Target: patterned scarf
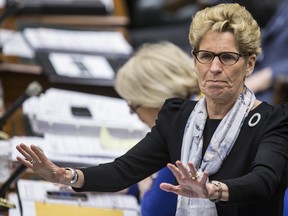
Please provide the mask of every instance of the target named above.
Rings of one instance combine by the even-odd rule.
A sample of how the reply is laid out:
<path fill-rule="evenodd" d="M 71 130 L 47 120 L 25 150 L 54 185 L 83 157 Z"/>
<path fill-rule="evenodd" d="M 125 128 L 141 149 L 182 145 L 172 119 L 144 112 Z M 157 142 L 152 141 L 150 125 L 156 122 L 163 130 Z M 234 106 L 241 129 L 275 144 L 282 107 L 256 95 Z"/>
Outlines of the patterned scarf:
<path fill-rule="evenodd" d="M 205 97 L 200 100 L 195 106 L 188 119 L 185 130 L 181 153 L 181 160 L 185 165 L 190 161 L 193 163 L 199 174 L 202 178 L 201 172 L 207 171 L 211 175 L 217 172 L 220 168 L 224 160 L 232 148 L 237 138 L 244 120 L 253 106 L 256 99 L 254 93 L 246 87 L 244 91 L 245 92 L 241 93 L 231 110 L 224 116 L 213 135 L 202 160 L 203 137 L 202 136 L 207 117 L 206 102 Z M 182 197 L 184 196 L 178 196 L 177 212 L 176 213 L 177 216 L 216 216 L 217 212 L 215 204 L 208 199 Z"/>

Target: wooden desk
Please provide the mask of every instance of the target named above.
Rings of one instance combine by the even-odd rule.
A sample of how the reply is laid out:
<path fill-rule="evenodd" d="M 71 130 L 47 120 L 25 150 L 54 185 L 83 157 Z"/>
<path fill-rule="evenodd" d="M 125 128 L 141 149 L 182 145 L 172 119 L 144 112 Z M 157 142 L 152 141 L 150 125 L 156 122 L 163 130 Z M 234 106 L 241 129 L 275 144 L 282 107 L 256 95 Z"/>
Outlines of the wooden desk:
<path fill-rule="evenodd" d="M 127 5 L 125 0 L 114 0 L 114 12 L 110 15 L 40 15 L 42 14 L 36 15 L 17 15 L 13 17 L 8 18 L 4 23 L 1 24 L 2 28 L 10 29 L 14 29 L 14 30 L 19 28 L 19 24 L 28 23 L 38 26 L 61 26 L 78 27 L 85 28 L 108 27 L 126 27 L 130 23 L 130 19 L 128 13 Z"/>

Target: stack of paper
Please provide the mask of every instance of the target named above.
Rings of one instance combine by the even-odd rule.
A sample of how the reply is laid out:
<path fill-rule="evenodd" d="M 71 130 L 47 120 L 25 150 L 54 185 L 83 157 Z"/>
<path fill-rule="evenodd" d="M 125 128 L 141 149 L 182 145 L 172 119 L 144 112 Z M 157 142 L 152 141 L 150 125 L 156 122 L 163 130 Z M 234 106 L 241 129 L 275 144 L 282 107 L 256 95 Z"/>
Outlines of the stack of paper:
<path fill-rule="evenodd" d="M 122 33 L 114 31 L 87 31 L 69 30 L 46 28 L 27 28 L 23 30 L 23 34 L 25 38 L 32 48 L 36 50 L 77 52 L 108 55 L 126 56 L 130 56 L 132 54 L 133 50 L 132 46 L 127 42 Z"/>
<path fill-rule="evenodd" d="M 123 99 L 95 95 L 57 89 L 49 89 L 43 94 L 37 97 L 33 97 L 26 100 L 23 106 L 23 111 L 30 121 L 30 124 L 34 132 L 43 136 L 41 137 L 14 137 L 10 140 L 12 148 L 12 160 L 14 160 L 20 155 L 16 150 L 15 146 L 21 143 L 29 145 L 34 144 L 42 149 L 49 159 L 57 163 L 74 164 L 84 166 L 97 164 L 111 161 L 125 153 L 145 136 L 149 129 L 145 124 L 140 121 L 136 115 L 130 114 L 129 108 Z"/>
<path fill-rule="evenodd" d="M 89 166 L 112 161 L 125 153 L 142 139 L 149 130 L 147 126 L 139 120 L 137 116 L 130 114 L 129 109 L 126 102 L 122 99 L 95 95 L 57 89 L 50 89 L 40 96 L 30 98 L 23 103 L 23 112 L 29 119 L 32 130 L 37 134 L 41 135 L 41 137 L 28 137 L 24 136 L 20 137 L 15 136 L 8 141 L 11 143 L 12 160 L 15 161 L 17 156 L 22 156 L 16 149 L 16 145 L 23 143 L 28 145 L 35 144 L 46 154 L 48 158 L 60 165 Z"/>
<path fill-rule="evenodd" d="M 113 194 L 101 193 L 85 193 L 86 200 L 78 199 L 73 200 L 69 198 L 68 193 L 74 193 L 68 189 L 63 189 L 63 186 L 44 181 L 21 180 L 17 182 L 19 197 L 22 206 L 23 216 L 52 216 L 56 215 L 67 216 L 80 215 L 84 216 L 89 215 L 116 216 L 139 216 L 139 206 L 135 197 L 130 195 L 111 193 Z M 66 195 L 58 198 L 49 198 L 49 192 L 61 192 Z"/>
<path fill-rule="evenodd" d="M 126 102 L 122 99 L 83 93 L 57 89 L 52 88 L 48 90 L 43 94 L 38 97 L 29 98 L 23 105 L 23 113 L 28 116 L 33 130 L 36 133 L 42 134 L 47 132 L 61 134 L 73 134 L 95 136 L 99 137 L 101 128 L 108 128 L 113 135 L 123 138 L 142 138 L 146 133 L 148 129 L 146 125 L 140 121 L 136 115 L 130 114 L 129 109 Z M 76 115 L 72 113 L 72 107 L 84 108 L 90 112 L 91 116 L 86 116 Z"/>
<path fill-rule="evenodd" d="M 90 166 L 113 161 L 116 157 L 120 156 L 130 149 L 134 145 L 139 141 L 134 139 L 128 140 L 123 140 L 118 142 L 112 143 L 105 143 L 101 142 L 101 138 L 96 137 L 67 135 L 63 135 L 51 134 L 47 133 L 44 137 L 39 137 L 15 136 L 9 140 L 11 149 L 11 160 L 15 162 L 17 156 L 23 157 L 16 149 L 16 145 L 19 145 L 20 143 L 24 143 L 29 146 L 33 144 L 39 147 L 45 154 L 48 158 L 59 165 L 65 166 L 84 167 Z"/>

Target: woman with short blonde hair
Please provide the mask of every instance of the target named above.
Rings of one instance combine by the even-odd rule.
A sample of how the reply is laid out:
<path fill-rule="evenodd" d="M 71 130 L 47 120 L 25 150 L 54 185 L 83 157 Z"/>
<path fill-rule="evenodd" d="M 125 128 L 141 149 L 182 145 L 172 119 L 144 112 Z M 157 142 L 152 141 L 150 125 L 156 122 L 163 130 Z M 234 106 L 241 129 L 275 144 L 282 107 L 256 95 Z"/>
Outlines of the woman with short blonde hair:
<path fill-rule="evenodd" d="M 156 108 L 160 108 L 166 99 L 174 97 L 189 98 L 194 94 L 198 92 L 197 77 L 194 68 L 194 63 L 191 57 L 171 42 L 160 42 L 162 43 L 148 44 L 144 44 L 135 54 L 117 73 L 115 88 L 119 95 L 131 104 L 143 105 L 144 106 Z"/>

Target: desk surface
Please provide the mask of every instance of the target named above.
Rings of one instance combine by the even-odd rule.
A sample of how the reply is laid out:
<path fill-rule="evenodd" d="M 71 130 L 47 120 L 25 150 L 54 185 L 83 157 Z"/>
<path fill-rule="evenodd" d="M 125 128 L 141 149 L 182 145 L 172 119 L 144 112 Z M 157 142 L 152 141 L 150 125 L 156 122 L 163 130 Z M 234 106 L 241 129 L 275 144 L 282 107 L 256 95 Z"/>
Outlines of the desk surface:
<path fill-rule="evenodd" d="M 49 25 L 56 26 L 69 26 L 74 27 L 76 26 L 93 28 L 98 27 L 118 27 L 116 26 L 126 27 L 130 21 L 128 13 L 127 5 L 125 0 L 114 0 L 114 12 L 110 15 L 51 15 L 19 15 L 12 17 L 8 18 L 5 22 L 1 24 L 2 28 L 11 29 L 18 29 L 20 23 L 32 23 L 35 25 L 40 25 L 45 26 Z"/>

